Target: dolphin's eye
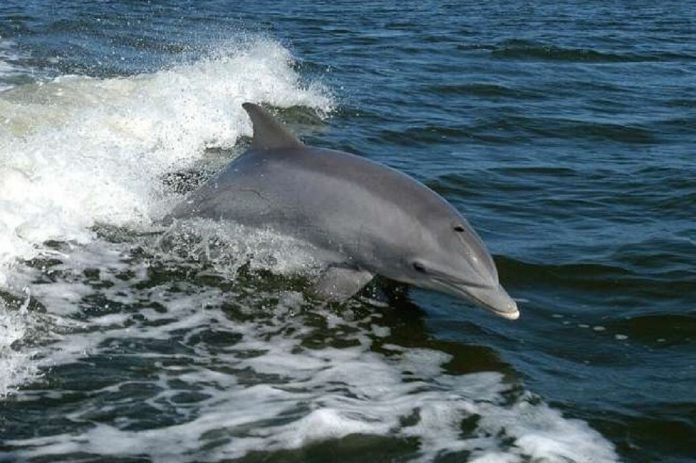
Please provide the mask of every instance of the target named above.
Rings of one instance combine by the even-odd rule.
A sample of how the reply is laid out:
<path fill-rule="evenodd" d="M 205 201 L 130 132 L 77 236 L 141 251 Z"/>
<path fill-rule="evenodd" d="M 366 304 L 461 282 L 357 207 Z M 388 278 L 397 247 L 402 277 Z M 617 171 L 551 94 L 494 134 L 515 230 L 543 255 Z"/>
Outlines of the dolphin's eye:
<path fill-rule="evenodd" d="M 424 266 L 419 262 L 415 262 L 412 264 L 414 269 L 415 270 L 420 273 L 426 273 L 426 270 Z"/>
<path fill-rule="evenodd" d="M 459 225 L 458 225 L 454 227 L 454 231 L 459 232 L 464 232 L 465 230 L 463 226 Z"/>

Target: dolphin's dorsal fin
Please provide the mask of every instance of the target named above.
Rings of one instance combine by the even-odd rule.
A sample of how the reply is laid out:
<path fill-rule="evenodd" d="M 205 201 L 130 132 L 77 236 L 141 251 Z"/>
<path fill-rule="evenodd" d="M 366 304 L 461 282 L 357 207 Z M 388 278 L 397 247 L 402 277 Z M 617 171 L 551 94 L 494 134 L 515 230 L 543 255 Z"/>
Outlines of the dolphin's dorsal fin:
<path fill-rule="evenodd" d="M 242 105 L 252 120 L 253 130 L 252 148 L 260 150 L 300 147 L 304 144 L 282 124 L 261 107 L 255 104 L 247 102 Z"/>

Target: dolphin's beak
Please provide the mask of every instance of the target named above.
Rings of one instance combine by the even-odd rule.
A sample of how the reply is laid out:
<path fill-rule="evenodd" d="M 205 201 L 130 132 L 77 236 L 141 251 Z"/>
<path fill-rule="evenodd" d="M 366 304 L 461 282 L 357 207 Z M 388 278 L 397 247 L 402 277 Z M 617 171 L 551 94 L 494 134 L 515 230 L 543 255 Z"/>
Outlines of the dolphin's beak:
<path fill-rule="evenodd" d="M 447 282 L 445 284 L 447 288 L 446 291 L 469 300 L 489 310 L 495 314 L 510 320 L 515 320 L 519 318 L 520 314 L 516 302 L 512 299 L 501 285 L 489 286 L 474 286 L 463 284 L 454 284 Z"/>
<path fill-rule="evenodd" d="M 499 316 L 512 320 L 518 319 L 520 315 L 516 302 L 510 297 L 502 286 L 498 285 L 497 287 L 481 287 L 467 288 L 465 292 L 475 302 Z"/>

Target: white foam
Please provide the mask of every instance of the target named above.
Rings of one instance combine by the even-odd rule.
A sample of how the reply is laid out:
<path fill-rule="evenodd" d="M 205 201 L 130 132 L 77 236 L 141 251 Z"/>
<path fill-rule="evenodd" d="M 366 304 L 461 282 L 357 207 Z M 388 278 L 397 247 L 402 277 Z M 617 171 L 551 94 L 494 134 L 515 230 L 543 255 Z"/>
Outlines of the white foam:
<path fill-rule="evenodd" d="M 93 242 L 75 249 L 67 260 L 51 268 L 56 281 L 34 286 L 33 295 L 50 307 L 53 314 L 52 336 L 34 362 L 45 369 L 97 355 L 120 355 L 119 343 L 159 340 L 190 347 L 190 353 L 175 354 L 183 363 L 164 362 L 172 356 L 149 351 L 129 355 L 158 362 L 157 379 L 150 379 L 152 395 L 135 399 L 166 414 L 174 407 L 189 418 L 177 424 L 136 431 L 128 429 L 139 417 L 129 414 L 111 422 L 97 423 L 84 431 L 8 441 L 5 445 L 21 458 L 54 457 L 80 451 L 102 456 L 141 455 L 156 461 L 213 461 L 241 458 L 253 452 L 269 452 L 294 449 L 355 434 L 378 436 L 387 439 L 415 439 L 420 445 L 411 458 L 426 462 L 447 454 L 468 455 L 472 461 L 488 462 L 559 461 L 617 461 L 612 445 L 582 422 L 568 419 L 527 393 L 519 393 L 497 373 L 451 375 L 443 369 L 452 356 L 440 351 L 389 344 L 388 355 L 377 352 L 373 345 L 389 333 L 377 312 L 347 318 L 329 309 L 313 307 L 307 313 L 307 301 L 298 293 L 273 291 L 273 295 L 223 293 L 219 288 L 173 280 L 153 286 L 137 284 L 148 281 L 149 257 L 134 261 L 126 251 L 128 243 Z M 84 322 L 75 319 L 84 316 L 74 298 L 91 301 L 98 294 L 108 303 L 132 305 L 139 301 L 158 301 L 162 309 L 113 313 L 107 306 Z M 262 313 L 230 320 L 221 309 L 225 302 L 246 297 L 264 307 Z M 349 347 L 308 348 L 303 343 L 319 329 L 348 343 Z M 66 417 L 81 423 L 96 411 L 103 412 L 103 401 L 91 400 Z M 237 341 L 213 348 L 200 340 L 200 335 L 211 331 L 236 335 Z M 192 404 L 172 402 L 173 396 L 193 388 L 205 398 Z M 100 268 L 98 286 L 84 282 L 84 269 Z M 137 245 L 152 254 L 162 242 L 137 238 Z M 129 385 L 126 380 L 90 394 L 111 393 Z M 462 432 L 462 421 L 474 422 L 472 431 Z M 32 393 L 16 392 L 18 400 L 28 400 Z M 132 273 L 128 280 L 118 278 L 126 268 Z M 309 322 L 316 316 L 327 320 L 323 325 Z M 248 383 L 249 377 L 270 380 Z"/>
<path fill-rule="evenodd" d="M 17 259 L 29 259 L 41 253 L 47 239 L 83 243 L 94 239 L 90 227 L 97 223 L 136 226 L 147 224 L 163 215 L 174 199 L 164 189 L 160 178 L 163 174 L 187 167 L 203 156 L 206 147 L 232 147 L 241 135 L 250 135 L 250 123 L 241 107 L 243 101 L 265 102 L 280 107 L 302 105 L 329 112 L 333 101 L 320 85 L 304 85 L 294 70 L 291 53 L 275 42 L 261 39 L 229 46 L 216 57 L 154 73 L 126 78 L 98 79 L 76 76 L 64 76 L 49 83 L 22 86 L 0 94 L 0 111 L 6 118 L 0 124 L 0 284 L 7 284 L 8 268 Z"/>
<path fill-rule="evenodd" d="M 35 379 L 39 373 L 38 364 L 32 359 L 37 352 L 30 347 L 20 345 L 28 336 L 34 324 L 33 316 L 27 310 L 29 295 L 27 294 L 25 302 L 19 307 L 12 308 L 0 299 L 0 400 L 13 390 L 15 385 L 24 383 Z"/>
<path fill-rule="evenodd" d="M 182 222 L 176 222 L 167 228 L 158 240 L 158 245 L 169 260 L 175 255 L 194 262 L 205 261 L 212 265 L 215 273 L 233 278 L 240 266 L 248 264 L 250 270 L 268 270 L 276 274 L 290 275 L 299 273 L 308 276 L 322 267 L 322 251 L 314 247 L 310 243 L 282 235 L 269 229 L 251 228 L 232 223 L 223 223 L 207 219 L 189 219 Z"/>

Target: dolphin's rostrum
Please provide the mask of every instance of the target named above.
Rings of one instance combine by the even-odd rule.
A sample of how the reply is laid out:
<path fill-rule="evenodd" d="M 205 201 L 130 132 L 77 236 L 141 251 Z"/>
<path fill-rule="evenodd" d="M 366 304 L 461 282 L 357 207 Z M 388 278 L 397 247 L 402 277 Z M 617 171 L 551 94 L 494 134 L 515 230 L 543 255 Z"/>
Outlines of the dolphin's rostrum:
<path fill-rule="evenodd" d="M 314 286 L 314 293 L 331 300 L 344 300 L 355 294 L 377 274 L 397 281 L 462 297 L 509 319 L 516 319 L 520 316 L 516 304 L 499 283 L 496 267 L 484 244 L 466 220 L 445 200 L 427 187 L 403 173 L 349 153 L 305 145 L 261 107 L 251 103 L 244 103 L 244 108 L 252 119 L 254 135 L 250 149 L 232 162 L 220 173 L 197 190 L 173 211 L 172 216 L 182 218 L 197 216 L 230 221 L 253 227 L 266 228 L 306 241 L 321 250 L 328 266 Z"/>

